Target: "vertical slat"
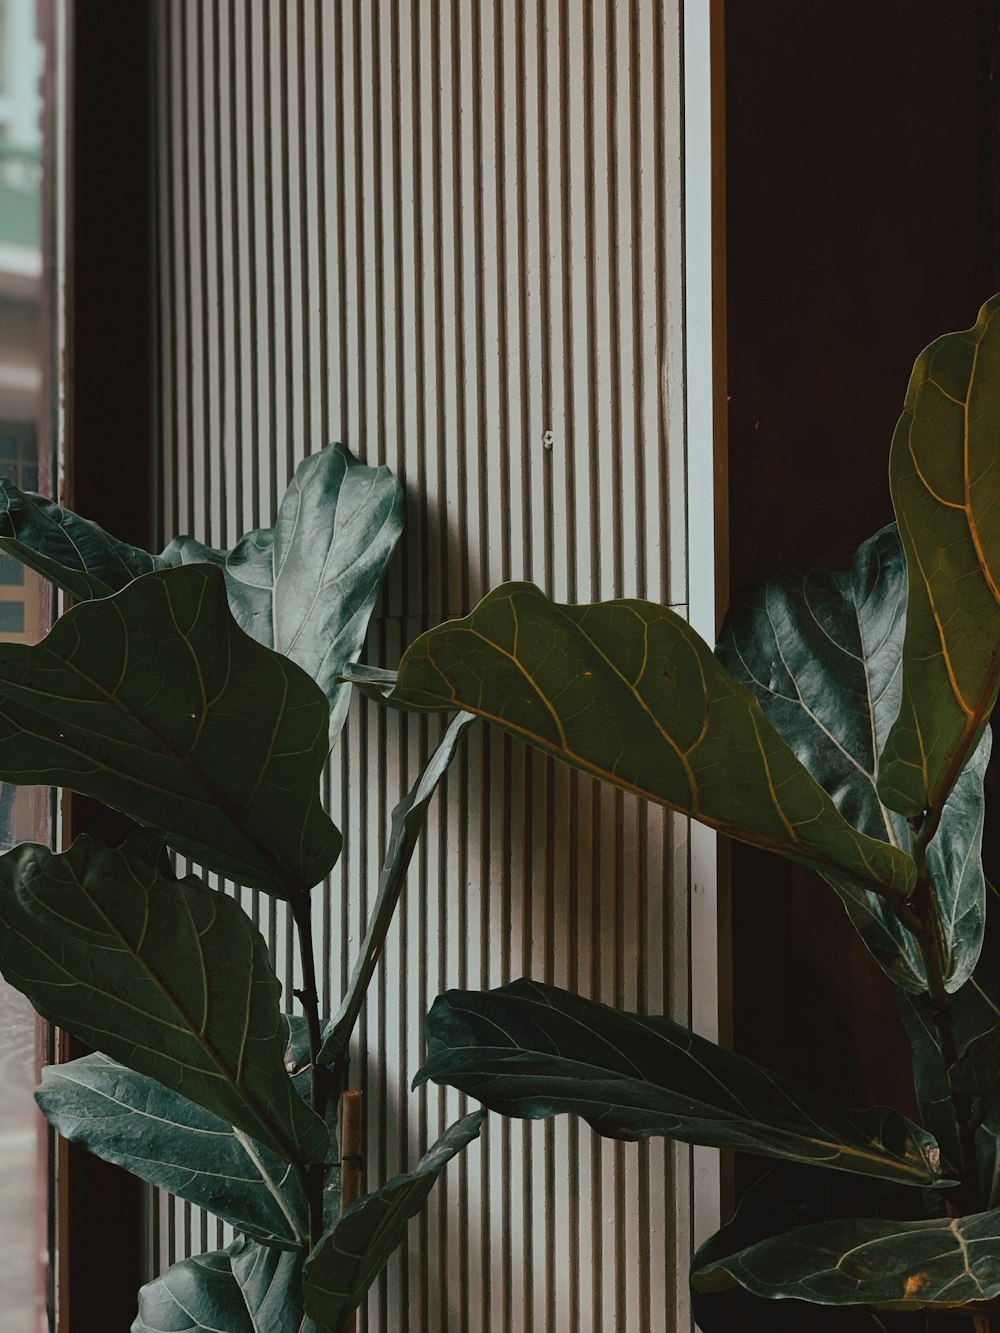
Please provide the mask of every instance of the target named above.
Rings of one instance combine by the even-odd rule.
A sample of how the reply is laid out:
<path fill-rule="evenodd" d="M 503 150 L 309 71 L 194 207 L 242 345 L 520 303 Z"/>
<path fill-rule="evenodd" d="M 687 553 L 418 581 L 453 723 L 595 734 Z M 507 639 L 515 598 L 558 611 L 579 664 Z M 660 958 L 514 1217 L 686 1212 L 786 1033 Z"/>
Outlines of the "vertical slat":
<path fill-rule="evenodd" d="M 334 438 L 394 469 L 407 486 L 407 532 L 372 626 L 368 658 L 391 665 L 419 631 L 469 607 L 502 578 L 532 578 L 561 600 L 642 595 L 688 607 L 689 425 L 685 411 L 685 256 L 682 10 L 680 0 L 510 0 L 288 0 L 181 1 L 161 13 L 165 87 L 159 141 L 164 526 L 224 544 L 267 522 L 297 460 Z M 407 1090 L 421 1059 L 423 1013 L 442 989 L 496 985 L 525 973 L 625 1006 L 692 1016 L 691 952 L 713 947 L 687 906 L 693 849 L 687 823 L 555 766 L 492 732 L 472 730 L 435 806 L 358 1033 L 353 1079 L 366 1095 L 368 1186 L 408 1167 L 465 1104 L 449 1089 Z M 690 1329 L 682 1268 L 691 1248 L 692 1153 L 661 1141 L 639 1147 L 600 1141 L 576 1122 L 512 1123 L 492 1117 L 481 1141 L 453 1165 L 361 1313 L 362 1330 L 603 1333 Z M 336 1006 L 364 929 L 392 810 L 437 739 L 441 722 L 391 714 L 356 700 L 323 789 L 346 840 L 341 864 L 314 902 L 325 1004 Z M 159 1205 L 163 1259 L 229 1234 L 195 1210 Z M 298 978 L 285 912 L 257 894 L 239 895 L 264 929 L 287 987 Z"/>

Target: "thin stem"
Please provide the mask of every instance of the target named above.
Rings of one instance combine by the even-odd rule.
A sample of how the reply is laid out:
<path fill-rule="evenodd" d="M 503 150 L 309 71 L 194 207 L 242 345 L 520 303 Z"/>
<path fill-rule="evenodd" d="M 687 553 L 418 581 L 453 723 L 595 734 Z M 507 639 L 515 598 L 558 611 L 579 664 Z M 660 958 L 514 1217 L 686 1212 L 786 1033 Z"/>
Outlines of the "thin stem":
<path fill-rule="evenodd" d="M 320 1063 L 318 1058 L 322 1043 L 322 1033 L 312 928 L 311 900 L 309 894 L 299 894 L 290 899 L 290 906 L 297 930 L 302 961 L 304 983 L 302 989 L 295 992 L 303 1007 L 307 1023 L 310 1053 L 311 1105 L 316 1114 L 324 1121 L 333 1086 L 331 1071 Z M 323 1234 L 323 1196 L 325 1181 L 325 1167 L 322 1162 L 308 1166 L 306 1173 L 306 1190 L 309 1208 L 311 1245 L 315 1245 Z"/>
<path fill-rule="evenodd" d="M 937 826 L 929 821 L 913 833 L 912 850 L 918 873 L 917 883 L 911 902 L 922 927 L 917 937 L 924 965 L 940 1049 L 946 1068 L 950 1070 L 959 1058 L 958 1046 L 951 1003 L 945 982 L 944 940 L 937 896 L 927 867 L 926 848 Z M 983 1210 L 983 1204 L 979 1186 L 972 1099 L 951 1089 L 951 1099 L 958 1131 L 961 1155 L 959 1187 L 948 1201 L 949 1213 L 953 1216 Z"/>

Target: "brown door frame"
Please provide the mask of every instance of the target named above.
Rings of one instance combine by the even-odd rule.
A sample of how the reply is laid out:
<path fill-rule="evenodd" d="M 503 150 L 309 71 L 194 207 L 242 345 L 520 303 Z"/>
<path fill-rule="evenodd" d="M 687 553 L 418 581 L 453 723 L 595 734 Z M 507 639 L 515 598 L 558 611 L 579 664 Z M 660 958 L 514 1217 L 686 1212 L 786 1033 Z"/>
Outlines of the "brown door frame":
<path fill-rule="evenodd" d="M 47 146 L 50 208 L 46 219 L 48 272 L 55 273 L 54 206 L 63 210 L 65 245 L 63 354 L 51 389 L 64 395 L 61 501 L 129 542 L 148 547 L 154 539 L 154 351 L 155 314 L 153 124 L 154 97 L 153 0 L 45 0 L 41 6 L 50 60 L 47 78 L 66 144 L 64 176 L 53 184 L 52 169 L 59 169 L 51 133 Z M 146 1188 L 135 1177 L 60 1139 L 53 1145 L 55 1280 L 53 1327 L 60 1333 L 127 1333 L 136 1314 L 136 1293 L 146 1276 Z M 84 831 L 113 844 L 128 833 L 129 820 L 91 800 L 71 795 L 63 806 L 65 841 Z M 64 1033 L 55 1034 L 55 1054 L 60 1061 L 82 1054 L 85 1048 Z M 55 59 L 60 21 L 64 40 L 63 87 L 56 89 Z"/>

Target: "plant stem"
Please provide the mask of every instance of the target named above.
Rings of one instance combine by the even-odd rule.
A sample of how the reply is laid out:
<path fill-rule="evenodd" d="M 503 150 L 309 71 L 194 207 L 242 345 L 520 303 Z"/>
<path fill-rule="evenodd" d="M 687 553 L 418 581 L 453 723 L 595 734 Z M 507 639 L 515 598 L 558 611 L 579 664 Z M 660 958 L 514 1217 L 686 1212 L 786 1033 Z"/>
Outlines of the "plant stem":
<path fill-rule="evenodd" d="M 324 1121 L 333 1085 L 330 1070 L 319 1062 L 318 1058 L 322 1043 L 322 1035 L 312 927 L 311 900 L 309 894 L 298 894 L 289 901 L 297 931 L 303 967 L 303 987 L 295 992 L 303 1007 L 307 1023 L 311 1068 L 311 1105 L 316 1114 Z M 315 1163 L 306 1169 L 306 1188 L 310 1220 L 310 1244 L 315 1245 L 323 1233 L 323 1195 L 325 1183 L 325 1163 Z"/>
<path fill-rule="evenodd" d="M 917 936 L 924 965 L 941 1054 L 948 1070 L 958 1061 L 959 1053 L 950 999 L 945 982 L 944 941 L 937 896 L 927 868 L 926 848 L 937 826 L 928 822 L 912 838 L 912 850 L 918 873 L 917 883 L 912 899 L 913 909 L 921 924 L 921 931 Z M 951 1099 L 959 1136 L 961 1181 L 948 1204 L 952 1216 L 981 1211 L 984 1207 L 979 1187 L 972 1099 L 951 1089 Z"/>
<path fill-rule="evenodd" d="M 928 821 L 913 833 L 911 850 L 917 867 L 918 881 L 912 900 L 915 913 L 920 920 L 922 929 L 917 936 L 924 964 L 942 1056 L 949 1071 L 959 1057 L 953 1014 L 944 976 L 944 941 L 937 895 L 927 867 L 926 850 L 936 830 L 938 821 Z M 954 1200 L 947 1203 L 949 1213 L 954 1216 L 981 1211 L 986 1207 L 979 1187 L 972 1099 L 951 1089 L 951 1098 L 958 1130 L 962 1157 L 960 1189 L 954 1192 Z M 990 1300 L 985 1310 L 972 1315 L 975 1333 L 996 1333 L 1000 1328 L 1000 1300 Z"/>

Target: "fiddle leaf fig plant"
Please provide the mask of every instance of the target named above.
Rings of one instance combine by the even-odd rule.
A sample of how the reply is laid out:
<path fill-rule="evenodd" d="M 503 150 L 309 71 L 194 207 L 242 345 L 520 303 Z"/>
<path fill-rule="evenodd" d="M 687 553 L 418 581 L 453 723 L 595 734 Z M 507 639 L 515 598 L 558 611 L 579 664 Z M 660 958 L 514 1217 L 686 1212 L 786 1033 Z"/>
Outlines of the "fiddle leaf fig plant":
<path fill-rule="evenodd" d="M 389 702 L 404 710 L 466 709 L 574 767 L 818 871 L 836 893 L 894 988 L 909 1037 L 922 1126 L 893 1110 L 840 1107 L 659 1017 L 621 1012 L 528 980 L 484 993 L 451 991 L 436 1001 L 428 1020 L 428 1061 L 418 1077 L 458 1088 L 505 1115 L 537 1119 L 568 1111 L 616 1139 L 659 1135 L 783 1159 L 784 1213 L 751 1203 L 695 1256 L 691 1279 L 702 1333 L 760 1333 L 761 1328 L 812 1328 L 809 1305 L 829 1307 L 815 1327 L 926 1330 L 933 1320 L 1000 1333 L 1000 959 L 994 946 L 1000 904 L 984 880 L 981 853 L 990 718 L 1000 682 L 1000 295 L 985 304 L 973 328 L 938 339 L 917 359 L 889 456 L 896 522 L 863 544 L 850 571 L 781 574 L 733 609 L 715 653 L 671 610 L 637 600 L 563 607 L 523 582 L 497 588 L 466 618 L 431 629 L 406 651 Z M 877 1188 L 830 1189 L 814 1208 L 816 1174 L 844 1182 L 862 1177 Z"/>
<path fill-rule="evenodd" d="M 95 1052 L 46 1070 L 36 1099 L 55 1128 L 91 1151 L 225 1220 L 238 1234 L 226 1250 L 184 1259 L 142 1290 L 134 1333 L 188 1330 L 337 1333 L 345 1328 L 450 1158 L 478 1135 L 483 1112 L 473 1112 L 446 1131 L 415 1169 L 341 1208 L 337 1110 L 349 1073 L 349 1046 L 430 800 L 472 715 L 458 716 L 394 819 L 375 909 L 347 995 L 337 1015 L 321 1013 L 312 932 L 313 896 L 338 859 L 342 839 L 320 800 L 321 776 L 344 721 L 350 686 L 344 679 L 358 653 L 402 520 L 401 490 L 387 469 L 365 467 L 337 444 L 301 463 L 272 527 L 247 534 L 231 551 L 215 551 L 185 536 L 156 556 L 124 544 L 63 507 L 0 480 L 0 545 L 77 600 L 38 645 L 0 644 L 0 782 L 68 787 L 114 806 L 140 826 L 117 848 L 80 835 L 64 853 L 25 843 L 0 856 L 0 972 L 45 1016 Z M 300 1013 L 286 1013 L 265 941 L 237 901 L 196 875 L 176 876 L 171 850 L 244 887 L 261 890 L 288 903 L 301 953 Z"/>

